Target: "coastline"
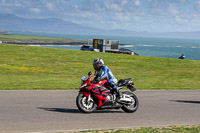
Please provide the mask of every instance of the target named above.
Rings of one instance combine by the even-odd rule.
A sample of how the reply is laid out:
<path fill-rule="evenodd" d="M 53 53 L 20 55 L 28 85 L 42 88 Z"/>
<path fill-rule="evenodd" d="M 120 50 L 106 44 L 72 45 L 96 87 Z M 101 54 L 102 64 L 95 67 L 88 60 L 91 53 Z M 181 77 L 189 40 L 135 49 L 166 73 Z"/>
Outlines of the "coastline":
<path fill-rule="evenodd" d="M 40 45 L 46 45 L 44 46 L 48 45 L 52 45 L 50 46 L 55 45 L 73 45 L 71 46 L 75 45 L 75 46 L 87 44 L 86 42 L 54 42 L 50 43 L 40 42 L 42 43 L 38 42 L 10 42 L 2 41 L 2 43 L 9 44 L 25 45 L 31 45 L 35 46 Z"/>
<path fill-rule="evenodd" d="M 199 57 L 199 52 L 200 46 L 196 45 L 189 46 L 191 45 L 187 44 L 189 45 L 162 45 L 164 46 L 158 45 L 152 45 L 137 44 L 133 44 L 129 43 L 129 44 L 122 43 L 118 45 L 120 46 L 119 47 L 133 51 L 135 52 L 133 53 L 139 53 L 139 55 L 144 56 L 158 57 L 171 58 L 178 59 L 180 55 L 184 53 L 186 56 L 185 60 L 200 60 Z M 87 41 L 86 40 L 82 40 L 82 41 L 78 42 L 80 41 L 61 42 L 50 42 L 40 41 L 42 42 L 26 41 L 21 42 L 13 41 L 2 41 L 2 43 L 11 44 L 21 45 L 32 46 L 51 47 L 56 47 L 60 48 L 60 47 L 64 48 L 66 46 L 67 48 L 65 49 L 69 49 L 80 50 L 81 45 L 88 45 Z"/>
<path fill-rule="evenodd" d="M 9 44 L 25 45 L 32 46 L 57 46 L 55 45 L 62 46 L 78 46 L 87 45 L 89 44 L 85 41 L 81 42 L 73 42 L 75 41 L 71 42 L 50 42 L 52 43 L 44 42 L 14 42 L 2 41 L 2 43 Z M 128 47 L 132 47 L 137 45 L 129 44 L 119 44 L 119 46 Z"/>
<path fill-rule="evenodd" d="M 55 46 L 53 45 L 57 46 L 56 45 L 60 46 L 58 45 L 63 46 L 78 46 L 87 45 L 89 44 L 85 41 L 86 42 L 82 41 L 84 42 L 54 42 L 50 43 L 46 42 L 14 42 L 2 41 L 2 43 L 9 44 L 25 45 L 34 46 Z M 128 47 L 133 47 L 138 45 L 130 44 L 119 44 L 119 46 Z"/>

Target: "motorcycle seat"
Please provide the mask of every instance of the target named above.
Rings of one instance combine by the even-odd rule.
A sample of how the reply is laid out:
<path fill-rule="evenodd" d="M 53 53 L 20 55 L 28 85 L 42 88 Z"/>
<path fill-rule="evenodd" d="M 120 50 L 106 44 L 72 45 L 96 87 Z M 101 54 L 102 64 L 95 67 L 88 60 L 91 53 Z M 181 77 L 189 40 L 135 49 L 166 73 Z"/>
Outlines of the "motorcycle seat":
<path fill-rule="evenodd" d="M 132 79 L 130 78 L 126 79 L 120 79 L 117 83 L 118 88 L 119 87 L 127 85 L 127 83 Z"/>

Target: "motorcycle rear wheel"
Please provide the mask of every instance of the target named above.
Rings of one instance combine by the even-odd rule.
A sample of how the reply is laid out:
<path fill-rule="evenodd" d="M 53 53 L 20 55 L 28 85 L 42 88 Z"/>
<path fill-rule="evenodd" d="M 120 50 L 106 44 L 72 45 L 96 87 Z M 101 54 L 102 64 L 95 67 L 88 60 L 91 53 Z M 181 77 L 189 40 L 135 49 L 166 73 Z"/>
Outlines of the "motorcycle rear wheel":
<path fill-rule="evenodd" d="M 89 102 L 88 99 L 84 94 L 80 93 L 79 94 L 76 99 L 76 104 L 79 110 L 84 113 L 91 113 L 96 109 L 96 105 L 93 99 L 91 97 L 91 99 Z"/>
<path fill-rule="evenodd" d="M 132 113 L 136 111 L 137 110 L 139 106 L 139 102 L 137 96 L 133 93 L 129 91 L 127 91 L 123 92 L 131 96 L 133 99 L 134 100 L 132 104 L 125 104 L 122 106 L 122 110 L 128 113 Z"/>

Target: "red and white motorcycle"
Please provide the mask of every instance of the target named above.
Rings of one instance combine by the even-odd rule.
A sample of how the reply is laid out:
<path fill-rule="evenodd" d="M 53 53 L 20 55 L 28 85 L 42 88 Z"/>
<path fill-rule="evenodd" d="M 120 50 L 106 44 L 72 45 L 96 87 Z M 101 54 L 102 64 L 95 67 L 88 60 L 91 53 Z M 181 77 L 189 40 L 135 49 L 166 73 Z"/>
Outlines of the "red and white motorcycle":
<path fill-rule="evenodd" d="M 136 90 L 133 85 L 135 85 L 134 84 L 131 78 L 119 80 L 116 86 L 119 91 L 125 86 L 131 90 L 132 91 L 121 91 L 121 97 L 118 97 L 118 96 L 115 91 L 114 91 L 107 86 L 105 86 L 105 84 L 107 81 L 108 80 L 103 80 L 97 83 L 94 81 L 95 75 L 92 75 L 90 71 L 87 76 L 88 77 L 84 76 L 81 78 L 82 82 L 80 86 L 80 88 L 79 93 L 76 99 L 76 103 L 79 110 L 84 113 L 91 113 L 96 110 L 109 109 L 120 109 L 120 108 L 126 112 L 131 113 L 135 112 L 138 108 L 139 106 L 139 102 L 137 96 L 132 92 Z"/>

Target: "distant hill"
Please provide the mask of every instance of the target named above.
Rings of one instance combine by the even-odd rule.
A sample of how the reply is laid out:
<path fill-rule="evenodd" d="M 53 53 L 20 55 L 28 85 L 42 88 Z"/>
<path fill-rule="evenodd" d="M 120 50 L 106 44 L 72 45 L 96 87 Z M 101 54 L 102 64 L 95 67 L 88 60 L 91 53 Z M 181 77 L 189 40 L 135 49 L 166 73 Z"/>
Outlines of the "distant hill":
<path fill-rule="evenodd" d="M 7 34 L 8 32 L 1 30 L 0 29 L 0 34 Z"/>
<path fill-rule="evenodd" d="M 1 30 L 12 31 L 19 31 L 40 32 L 52 33 L 67 34 L 72 34 L 99 35 L 105 35 L 124 36 L 128 36 L 149 37 L 158 37 L 179 38 L 200 38 L 200 31 L 190 32 L 168 32 L 158 33 L 151 31 L 153 32 L 138 32 L 125 30 L 121 29 L 111 30 L 105 30 L 97 28 L 93 28 L 88 26 L 84 26 L 79 24 L 77 24 L 60 19 L 56 18 L 41 18 L 43 19 L 35 18 L 24 18 L 9 14 L 0 14 L 0 33 L 2 31 Z"/>
<path fill-rule="evenodd" d="M 55 18 L 39 19 L 33 18 L 35 19 L 24 18 L 18 17 L 14 15 L 8 14 L 0 14 L 0 18 L 3 18 L 1 19 L 0 20 L 0 29 L 4 30 L 15 31 L 24 31 L 39 32 L 43 32 L 62 33 L 73 33 L 73 34 L 82 32 L 88 34 L 95 31 L 97 29 L 95 29 L 88 27 L 65 21 L 60 19 Z"/>

